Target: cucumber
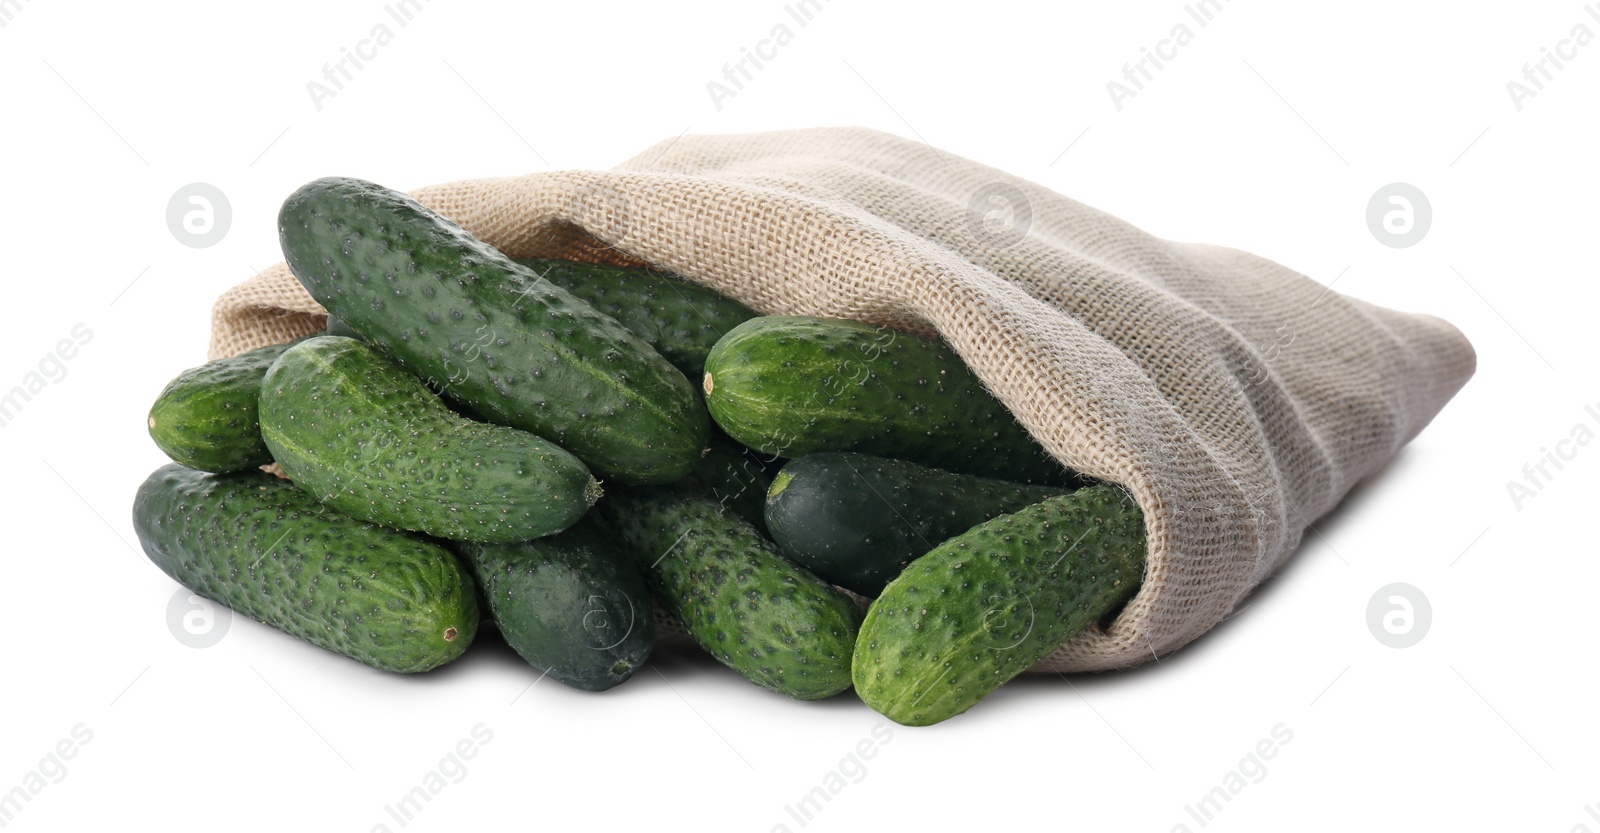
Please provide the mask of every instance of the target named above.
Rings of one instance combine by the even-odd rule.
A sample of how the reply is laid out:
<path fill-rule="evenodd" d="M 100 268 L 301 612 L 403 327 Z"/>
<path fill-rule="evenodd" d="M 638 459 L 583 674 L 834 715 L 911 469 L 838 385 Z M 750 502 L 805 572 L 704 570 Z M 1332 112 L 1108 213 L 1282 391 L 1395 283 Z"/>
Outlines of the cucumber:
<path fill-rule="evenodd" d="M 519 429 L 475 422 L 451 412 L 421 381 L 365 343 L 344 337 L 321 335 L 290 348 L 269 369 L 261 386 L 260 429 L 279 466 L 294 482 L 329 505 L 362 520 L 450 539 L 495 542 L 519 541 L 557 532 L 576 522 L 600 496 L 600 487 L 580 460 L 549 441 Z"/>
<path fill-rule="evenodd" d="M 607 690 L 629 679 L 648 659 L 654 643 L 652 604 L 640 573 L 615 542 L 603 536 L 588 518 L 561 533 L 530 541 L 498 544 L 456 543 L 452 547 L 470 563 L 493 618 L 505 640 L 520 656 L 558 681 L 587 691 Z"/>
<path fill-rule="evenodd" d="M 474 639 L 480 619 L 473 580 L 459 560 L 443 547 L 419 537 L 352 519 L 322 504 L 288 482 L 260 472 L 208 474 L 171 463 L 151 474 L 139 488 L 133 506 L 134 529 L 147 556 L 167 575 L 199 595 L 314 644 L 381 669 L 405 673 L 426 671 L 457 658 Z"/>
<path fill-rule="evenodd" d="M 850 662 L 861 613 L 849 598 L 787 559 L 751 525 L 724 511 L 714 499 L 670 487 L 658 487 L 608 495 L 597 507 L 603 522 L 625 545 L 664 607 L 681 621 L 691 637 L 717 659 L 760 686 L 802 700 L 824 699 L 850 687 Z"/>
<path fill-rule="evenodd" d="M 762 456 L 727 437 L 725 433 L 713 428 L 708 447 L 700 463 L 689 477 L 679 483 L 685 488 L 695 489 L 717 501 L 723 508 L 754 526 L 764 535 L 768 535 L 765 513 L 766 492 L 783 461 Z"/>
<path fill-rule="evenodd" d="M 948 472 L 905 461 L 847 452 L 823 452 L 790 461 L 778 474 L 764 500 L 768 531 L 784 553 L 825 580 L 865 596 L 875 596 L 911 562 L 945 541 L 983 522 L 1070 491 L 1065 488 L 1029 485 Z"/>
<path fill-rule="evenodd" d="M 708 353 L 723 334 L 758 314 L 743 305 L 704 286 L 642 268 L 583 263 L 553 259 L 524 259 L 516 261 L 595 307 L 647 341 L 690 380 L 700 379 Z"/>
<path fill-rule="evenodd" d="M 272 462 L 271 454 L 261 435 L 258 416 L 258 404 L 261 381 L 270 365 L 295 342 L 258 348 L 232 357 L 219 359 L 185 370 L 165 386 L 150 409 L 147 426 L 152 439 L 172 460 L 190 468 L 219 473 L 252 469 Z"/>
<path fill-rule="evenodd" d="M 1043 450 L 952 350 L 940 342 L 855 321 L 794 316 L 771 316 L 750 320 L 724 335 L 707 358 L 703 384 L 707 405 L 716 423 L 734 439 L 762 453 L 794 458 L 821 451 L 856 451 L 907 460 L 952 471 L 1031 483 L 1062 484 L 1071 479 L 1070 473 Z"/>
<path fill-rule="evenodd" d="M 600 477 L 633 484 L 670 483 L 690 473 L 704 447 L 709 423 L 687 379 L 642 339 L 566 291 L 517 264 L 404 194 L 356 179 L 326 178 L 304 185 L 286 200 L 279 215 L 280 239 L 288 265 L 313 298 L 352 329 L 432 385 L 492 421 L 544 436 L 578 456 Z"/>
<path fill-rule="evenodd" d="M 916 726 L 933 724 L 966 711 L 999 686 L 1043 658 L 1075 634 L 1132 597 L 1143 578 L 1146 533 L 1141 511 L 1119 486 L 1102 483 L 998 517 L 936 547 L 889 584 L 868 610 L 853 657 L 853 679 L 858 694 L 870 707 L 899 723 Z"/>

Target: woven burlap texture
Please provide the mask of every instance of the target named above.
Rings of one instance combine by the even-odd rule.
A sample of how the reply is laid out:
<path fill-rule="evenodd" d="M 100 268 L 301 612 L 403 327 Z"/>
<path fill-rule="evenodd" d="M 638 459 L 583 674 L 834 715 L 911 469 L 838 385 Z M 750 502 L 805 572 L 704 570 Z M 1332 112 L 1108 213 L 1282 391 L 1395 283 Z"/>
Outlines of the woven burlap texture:
<path fill-rule="evenodd" d="M 611 171 L 562 171 L 449 183 L 414 191 L 415 198 L 510 255 L 654 265 L 732 296 L 760 312 L 859 319 L 945 339 L 1041 444 L 1067 467 L 1126 486 L 1144 510 L 1150 547 L 1142 589 L 1110 627 L 1080 634 L 1035 666 L 1034 671 L 1102 670 L 1133 666 L 1172 652 L 1212 628 L 1296 549 L 1306 528 L 1422 429 L 1475 371 L 1475 354 L 1462 333 L 1440 318 L 1385 309 L 1339 294 L 1279 264 L 1233 249 L 1166 241 L 1029 181 L 912 141 L 870 129 L 831 128 L 726 136 L 685 135 L 659 144 Z M 321 329 L 325 314 L 281 263 L 223 294 L 214 307 L 211 355 L 217 358 Z"/>

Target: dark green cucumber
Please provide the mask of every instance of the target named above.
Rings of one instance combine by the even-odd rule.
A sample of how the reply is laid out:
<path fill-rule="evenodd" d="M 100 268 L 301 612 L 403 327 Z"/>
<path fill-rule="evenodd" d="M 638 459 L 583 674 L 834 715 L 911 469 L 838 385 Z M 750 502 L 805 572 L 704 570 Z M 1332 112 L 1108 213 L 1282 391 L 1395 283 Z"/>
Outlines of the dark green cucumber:
<path fill-rule="evenodd" d="M 314 644 L 381 669 L 399 672 L 423 672 L 457 658 L 474 639 L 480 619 L 473 579 L 457 558 L 439 545 L 416 536 L 352 519 L 322 504 L 287 481 L 259 472 L 207 474 L 171 463 L 151 474 L 138 490 L 132 511 L 135 531 L 147 556 L 170 577 L 199 595 Z"/>
<path fill-rule="evenodd" d="M 723 510 L 714 499 L 666 486 L 611 494 L 596 507 L 606 525 L 624 543 L 665 608 L 677 617 L 694 639 L 712 655 L 756 684 L 804 701 L 836 695 L 850 686 L 850 661 L 861 613 L 849 598 L 784 557 L 756 528 Z"/>
<path fill-rule="evenodd" d="M 685 488 L 697 489 L 713 498 L 726 510 L 755 526 L 764 535 L 769 533 L 764 515 L 766 493 L 782 461 L 761 455 L 728 438 L 726 434 L 714 428 L 706 451 L 700 463 L 689 477 L 679 483 Z"/>
<path fill-rule="evenodd" d="M 727 332 L 758 314 L 743 305 L 704 286 L 642 268 L 583 263 L 553 259 L 525 259 L 518 262 L 595 307 L 647 341 L 690 380 L 698 380 L 703 372 L 705 359 L 718 339 Z"/>
<path fill-rule="evenodd" d="M 544 438 L 513 428 L 476 422 L 453 413 L 420 380 L 370 346 L 350 338 L 321 335 L 287 350 L 270 368 L 261 386 L 260 428 L 278 465 L 294 482 L 328 504 L 362 520 L 450 539 L 492 542 L 520 541 L 557 532 L 576 522 L 600 496 L 600 487 L 580 460 Z"/>
<path fill-rule="evenodd" d="M 929 725 L 961 713 L 1132 596 L 1142 581 L 1145 557 L 1144 517 L 1131 497 L 1118 486 L 1102 483 L 998 517 L 944 543 L 916 561 L 886 588 L 869 608 L 853 657 L 853 679 L 858 694 L 870 707 L 904 725 Z"/>
<path fill-rule="evenodd" d="M 605 536 L 587 518 L 562 533 L 524 542 L 496 544 L 458 543 L 452 546 L 469 561 L 486 597 L 491 614 L 505 640 L 520 656 L 558 681 L 584 690 L 601 691 L 628 680 L 648 659 L 655 641 L 651 601 L 638 569 L 614 541 Z"/>
<path fill-rule="evenodd" d="M 703 386 L 711 416 L 731 437 L 759 452 L 793 458 L 821 451 L 856 451 L 907 460 L 952 471 L 1032 483 L 1059 484 L 1068 481 L 1072 475 L 1041 448 L 951 349 L 941 342 L 855 321 L 774 315 L 748 321 L 726 334 L 707 358 Z"/>
<path fill-rule="evenodd" d="M 292 343 L 268 346 L 185 370 L 165 386 L 148 413 L 148 430 L 153 440 L 172 460 L 191 468 L 218 473 L 251 469 L 273 462 L 259 429 L 258 402 L 261 381 L 268 368 Z"/>
<path fill-rule="evenodd" d="M 770 535 L 787 555 L 825 580 L 865 596 L 875 596 L 911 562 L 945 541 L 983 522 L 1070 491 L 1066 488 L 1030 485 L 949 472 L 905 461 L 847 452 L 821 452 L 791 461 L 779 472 L 766 496 L 765 515 Z"/>
<path fill-rule="evenodd" d="M 705 445 L 708 421 L 687 379 L 645 341 L 575 296 L 514 262 L 404 194 L 358 180 L 327 177 L 305 185 L 287 199 L 279 215 L 280 239 L 289 267 L 312 296 L 333 315 L 430 384 L 494 422 L 529 431 L 556 442 L 584 461 L 600 477 L 633 484 L 669 483 L 689 474 Z"/>

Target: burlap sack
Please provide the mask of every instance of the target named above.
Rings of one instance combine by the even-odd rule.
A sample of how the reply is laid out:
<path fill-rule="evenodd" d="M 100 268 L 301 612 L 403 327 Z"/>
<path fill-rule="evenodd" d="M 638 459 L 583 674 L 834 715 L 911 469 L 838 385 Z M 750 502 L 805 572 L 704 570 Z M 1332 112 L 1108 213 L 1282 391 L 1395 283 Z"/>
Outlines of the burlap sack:
<path fill-rule="evenodd" d="M 1148 524 L 1148 567 L 1141 591 L 1110 628 L 1082 633 L 1032 670 L 1102 670 L 1136 665 L 1177 649 L 1213 627 L 1298 546 L 1305 528 L 1420 431 L 1475 371 L 1475 353 L 1461 333 L 1439 318 L 1388 310 L 1331 291 L 1292 270 L 1241 251 L 1165 241 L 1033 183 L 903 138 L 863 129 L 817 129 L 752 135 L 684 136 L 664 142 L 610 171 L 567 171 L 452 183 L 420 189 L 413 196 L 508 254 L 653 265 L 729 294 L 761 312 L 853 318 L 943 337 L 1043 446 L 1070 468 L 1127 486 L 1142 507 Z M 220 357 L 318 330 L 324 314 L 281 263 L 222 295 L 214 306 L 211 355 Z"/>

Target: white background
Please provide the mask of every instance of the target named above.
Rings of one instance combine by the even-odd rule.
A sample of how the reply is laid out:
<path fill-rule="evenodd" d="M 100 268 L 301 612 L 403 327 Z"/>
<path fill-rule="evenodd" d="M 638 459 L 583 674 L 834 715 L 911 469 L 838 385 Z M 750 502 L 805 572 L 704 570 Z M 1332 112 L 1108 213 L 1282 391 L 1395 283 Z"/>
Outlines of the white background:
<path fill-rule="evenodd" d="M 0 268 L 7 301 L 0 392 L 20 383 L 80 323 L 93 337 L 1 430 L 7 548 L 0 598 L 5 667 L 0 792 L 51 775 L 5 829 L 191 828 L 358 830 L 401 826 L 385 813 L 475 729 L 493 734 L 406 829 L 633 827 L 705 830 L 803 829 L 787 812 L 867 738 L 876 750 L 804 829 L 1202 829 L 1187 811 L 1277 727 L 1293 735 L 1205 829 L 1599 830 L 1600 769 L 1594 762 L 1596 507 L 1600 447 L 1581 447 L 1535 496 L 1515 504 L 1506 487 L 1581 423 L 1600 433 L 1583 406 L 1600 402 L 1595 344 L 1598 45 L 1587 45 L 1518 110 L 1505 85 L 1590 17 L 1578 1 L 1511 5 L 1231 2 L 1201 28 L 1176 3 L 929 6 L 832 0 L 802 28 L 776 3 L 535 4 L 431 2 L 402 28 L 376 3 L 98 3 L 0 2 Z M 1020 680 L 961 717 L 927 730 L 887 725 L 851 695 L 806 705 L 758 689 L 701 655 L 668 649 L 626 686 L 595 696 L 545 681 L 491 638 L 449 668 L 413 679 L 380 673 L 238 617 L 215 647 L 187 648 L 166 624 L 175 585 L 138 552 L 127 513 L 135 486 L 163 459 L 143 428 L 148 403 L 175 372 L 203 361 L 213 297 L 278 259 L 274 217 L 284 195 L 317 175 L 354 175 L 404 189 L 461 178 L 612 165 L 683 131 L 723 133 L 841 124 L 876 126 L 1030 178 L 1163 236 L 1251 249 L 1370 302 L 1443 316 L 1465 331 L 1479 353 L 1479 373 L 1418 439 L 1308 534 L 1301 552 L 1215 632 L 1157 664 L 1124 673 Z M 1365 221 L 1368 198 L 1396 180 L 1420 187 L 1434 210 L 1430 231 L 1410 249 L 1381 246 Z M 219 187 L 232 205 L 231 229 L 214 247 L 188 248 L 167 227 L 166 203 L 179 187 L 198 180 Z M 1390 582 L 1414 584 L 1432 603 L 1432 626 L 1415 648 L 1385 648 L 1367 629 L 1368 600 Z M 1105 85 L 1182 22 L 1195 36 L 1119 111 Z M 794 37 L 719 110 L 706 85 L 782 22 Z M 318 109 L 306 85 L 383 22 L 395 37 Z M 75 729 L 93 737 L 59 766 L 47 757 Z"/>

